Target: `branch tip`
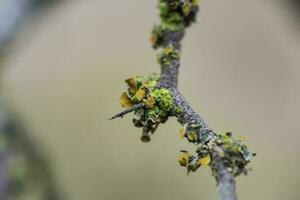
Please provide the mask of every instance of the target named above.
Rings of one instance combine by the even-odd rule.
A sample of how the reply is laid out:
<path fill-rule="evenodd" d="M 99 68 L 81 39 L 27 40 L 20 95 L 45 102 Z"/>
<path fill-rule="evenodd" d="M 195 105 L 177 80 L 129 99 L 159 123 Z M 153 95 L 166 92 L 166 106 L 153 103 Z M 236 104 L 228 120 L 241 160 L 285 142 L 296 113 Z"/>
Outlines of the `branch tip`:
<path fill-rule="evenodd" d="M 120 117 L 121 118 L 125 115 L 141 108 L 144 106 L 144 103 L 141 103 L 134 105 L 131 107 L 123 111 L 116 114 L 107 120 L 112 120 Z"/>

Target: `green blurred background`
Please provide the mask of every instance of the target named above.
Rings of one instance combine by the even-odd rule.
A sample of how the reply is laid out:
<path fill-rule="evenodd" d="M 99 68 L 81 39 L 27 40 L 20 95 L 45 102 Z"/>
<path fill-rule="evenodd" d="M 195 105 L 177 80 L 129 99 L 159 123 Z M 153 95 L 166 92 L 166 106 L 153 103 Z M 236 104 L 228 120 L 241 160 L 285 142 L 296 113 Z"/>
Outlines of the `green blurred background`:
<path fill-rule="evenodd" d="M 9 100 L 9 106 L 26 126 L 31 135 L 50 157 L 55 177 L 61 189 L 68 200 L 114 200 L 121 199 L 168 200 L 195 199 L 208 200 L 217 198 L 215 183 L 208 168 L 203 168 L 196 173 L 187 176 L 185 170 L 179 166 L 176 159 L 180 149 L 188 146 L 187 142 L 178 140 L 179 126 L 174 118 L 159 128 L 149 144 L 140 143 L 140 130 L 133 127 L 130 116 L 113 121 L 106 120 L 121 109 L 118 103 L 119 96 L 125 89 L 124 79 L 132 76 L 159 72 L 156 55 L 150 46 L 149 37 L 152 26 L 158 19 L 156 9 L 156 0 L 141 1 L 137 0 L 117 1 L 91 0 L 69 0 L 31 20 L 14 41 L 4 63 L 5 70 L 2 75 L 2 92 Z M 189 102 L 204 118 L 215 131 L 222 132 L 230 130 L 236 135 L 245 136 L 252 151 L 258 154 L 251 164 L 253 171 L 246 177 L 238 177 L 237 182 L 238 197 L 243 200 L 257 199 L 262 200 L 300 200 L 300 192 L 297 186 L 300 184 L 299 161 L 300 139 L 299 131 L 300 97 L 300 30 L 298 17 L 291 6 L 286 6 L 284 1 L 268 0 L 237 0 L 215 1 L 202 0 L 198 23 L 189 28 L 183 42 L 182 63 L 180 70 L 179 88 Z"/>

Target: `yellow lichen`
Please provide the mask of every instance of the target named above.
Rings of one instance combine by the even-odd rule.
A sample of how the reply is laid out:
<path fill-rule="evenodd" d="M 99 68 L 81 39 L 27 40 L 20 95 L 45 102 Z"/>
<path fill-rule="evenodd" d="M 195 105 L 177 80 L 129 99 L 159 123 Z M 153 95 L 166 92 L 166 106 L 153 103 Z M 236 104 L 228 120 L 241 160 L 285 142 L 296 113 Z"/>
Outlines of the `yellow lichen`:
<path fill-rule="evenodd" d="M 129 91 L 133 93 L 136 92 L 137 88 L 136 84 L 136 80 L 132 78 L 129 78 L 124 81 L 128 84 L 129 90 Z"/>
<path fill-rule="evenodd" d="M 146 107 L 151 108 L 154 106 L 155 102 L 154 98 L 151 96 L 149 96 L 145 101 L 145 103 Z"/>
<path fill-rule="evenodd" d="M 120 103 L 123 108 L 128 108 L 132 106 L 132 103 L 128 96 L 126 92 L 124 92 L 121 96 L 119 100 Z"/>
<path fill-rule="evenodd" d="M 193 0 L 191 1 L 192 5 L 198 5 L 200 1 L 201 0 Z"/>
<path fill-rule="evenodd" d="M 188 165 L 190 156 L 188 152 L 187 151 L 183 151 L 178 157 L 178 162 L 179 162 L 181 166 L 187 166 Z"/>
<path fill-rule="evenodd" d="M 145 94 L 145 90 L 141 88 L 140 88 L 136 91 L 135 96 L 138 101 L 140 101 L 144 98 Z"/>
<path fill-rule="evenodd" d="M 190 140 L 188 141 L 195 142 L 197 138 L 197 137 L 196 133 L 194 131 L 190 131 L 189 133 L 188 131 L 187 138 Z"/>
<path fill-rule="evenodd" d="M 197 124 L 191 124 L 192 129 L 193 128 L 196 128 L 200 126 Z"/>
<path fill-rule="evenodd" d="M 164 50 L 164 52 L 167 56 L 168 55 L 174 52 L 173 46 L 171 45 L 167 46 Z"/>
<path fill-rule="evenodd" d="M 209 155 L 208 155 L 204 157 L 199 159 L 198 162 L 198 164 L 204 166 L 208 165 L 211 161 L 211 159 Z"/>
<path fill-rule="evenodd" d="M 182 9 L 185 16 L 186 16 L 190 13 L 191 7 L 190 3 L 186 2 L 183 4 L 183 5 Z"/>
<path fill-rule="evenodd" d="M 152 34 L 150 38 L 150 41 L 152 45 L 155 45 L 158 39 L 157 35 L 156 34 Z"/>
<path fill-rule="evenodd" d="M 179 131 L 179 139 L 183 139 L 185 135 L 185 129 L 183 128 L 182 127 Z"/>

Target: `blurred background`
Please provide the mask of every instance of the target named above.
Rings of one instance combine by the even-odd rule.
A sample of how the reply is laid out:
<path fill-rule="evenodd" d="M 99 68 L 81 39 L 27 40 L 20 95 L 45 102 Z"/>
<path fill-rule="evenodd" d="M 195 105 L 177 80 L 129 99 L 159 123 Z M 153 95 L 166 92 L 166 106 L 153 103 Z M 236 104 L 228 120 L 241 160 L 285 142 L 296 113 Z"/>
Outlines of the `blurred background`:
<path fill-rule="evenodd" d="M 164 125 L 160 126 L 149 144 L 140 143 L 140 131 L 131 124 L 132 115 L 112 121 L 106 119 L 121 110 L 118 101 L 120 95 L 126 88 L 124 80 L 129 77 L 159 72 L 156 55 L 149 43 L 150 30 L 157 19 L 156 0 L 141 1 L 137 0 L 117 1 L 91 0 L 0 0 L 0 42 L 1 94 L 6 118 L 19 124 L 16 132 L 25 132 L 30 141 L 22 144 L 18 154 L 26 153 L 34 143 L 39 158 L 37 162 L 42 171 L 40 181 L 52 192 L 59 193 L 59 199 L 76 200 L 111 200 L 124 199 L 165 200 L 196 199 L 208 200 L 217 198 L 215 180 L 211 177 L 209 168 L 203 168 L 196 173 L 187 176 L 185 170 L 178 165 L 176 158 L 182 148 L 188 146 L 187 142 L 178 140 L 179 126 L 174 118 Z M 250 165 L 253 170 L 247 177 L 242 176 L 237 178 L 237 190 L 239 199 L 246 200 L 254 199 L 265 200 L 300 200 L 300 174 L 298 170 L 300 166 L 299 154 L 300 148 L 299 121 L 300 107 L 300 10 L 298 1 L 268 0 L 237 0 L 215 1 L 202 0 L 198 23 L 189 28 L 183 41 L 182 64 L 180 69 L 179 88 L 189 102 L 204 118 L 213 129 L 218 132 L 232 131 L 234 135 L 246 137 L 251 151 L 258 153 Z M 58 197 L 43 197 L 33 187 L 28 189 L 25 179 L 25 190 L 16 197 L 8 199 L 58 199 Z"/>

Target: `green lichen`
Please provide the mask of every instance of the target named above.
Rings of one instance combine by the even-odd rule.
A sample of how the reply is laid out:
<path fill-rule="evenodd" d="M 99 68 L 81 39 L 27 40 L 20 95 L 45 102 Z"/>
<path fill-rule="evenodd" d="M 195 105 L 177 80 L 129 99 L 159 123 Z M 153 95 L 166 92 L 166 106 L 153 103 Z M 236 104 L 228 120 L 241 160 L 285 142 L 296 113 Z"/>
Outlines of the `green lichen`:
<path fill-rule="evenodd" d="M 179 31 L 183 31 L 185 27 L 188 27 L 192 23 L 196 21 L 196 16 L 198 9 L 198 2 L 195 0 L 160 0 L 158 6 L 159 15 L 161 19 L 161 25 L 155 25 L 152 32 L 151 41 L 153 47 L 156 48 L 160 47 L 163 43 L 164 38 L 171 32 Z"/>
<path fill-rule="evenodd" d="M 132 78 L 130 78 L 125 81 L 128 86 L 127 92 L 125 92 L 121 95 L 120 102 L 123 107 L 129 108 L 137 104 L 143 104 L 143 106 L 138 109 L 134 112 L 136 118 L 133 119 L 134 126 L 143 128 L 142 141 L 147 142 L 150 140 L 150 134 L 154 133 L 160 123 L 166 122 L 172 111 L 174 106 L 171 93 L 168 89 L 156 87 L 158 79 L 158 75 L 152 75 L 150 76 L 139 76 Z"/>
<path fill-rule="evenodd" d="M 159 13 L 160 11 L 161 22 L 161 26 L 162 30 L 175 31 L 180 29 L 183 28 L 183 19 L 181 15 L 170 8 L 170 4 L 168 1 L 162 0 L 161 0 L 158 5 Z"/>
<path fill-rule="evenodd" d="M 249 170 L 247 166 L 250 162 L 252 158 L 255 154 L 250 153 L 245 142 L 245 138 L 244 137 L 236 138 L 233 137 L 231 132 L 228 132 L 224 134 L 218 134 L 217 138 L 214 142 L 215 144 L 223 149 L 223 152 L 219 152 L 219 156 L 221 157 L 228 172 L 230 172 L 232 175 L 237 176 L 241 174 L 247 175 L 247 174 Z M 213 165 L 216 163 L 212 163 L 213 175 L 217 176 L 216 175 L 216 166 Z"/>
<path fill-rule="evenodd" d="M 166 47 L 165 47 L 163 52 L 158 55 L 158 62 L 162 67 L 166 67 L 170 66 L 171 62 L 176 59 L 179 59 L 179 52 L 180 51 L 176 50 L 171 44 Z"/>
<path fill-rule="evenodd" d="M 241 137 L 237 139 L 233 137 L 231 132 L 228 132 L 224 134 L 217 134 L 215 138 L 211 139 L 210 141 L 205 144 L 200 144 L 196 151 L 196 155 L 191 155 L 188 163 L 186 166 L 188 171 L 197 171 L 193 169 L 197 169 L 202 165 L 198 162 L 205 158 L 210 158 L 209 162 L 206 163 L 211 167 L 212 171 L 212 175 L 217 178 L 218 174 L 218 164 L 213 158 L 213 154 L 215 154 L 221 158 L 227 171 L 233 175 L 233 176 L 237 176 L 242 174 L 246 175 L 250 169 L 247 167 L 250 162 L 252 158 L 255 154 L 250 153 L 245 142 L 245 138 Z M 190 131 L 185 132 L 185 137 L 189 140 L 193 138 L 188 138 L 187 135 Z"/>
<path fill-rule="evenodd" d="M 179 30 L 190 25 L 193 21 L 194 23 L 196 19 L 196 14 L 198 10 L 198 4 L 199 3 L 194 0 L 160 0 L 158 7 L 162 23 L 161 22 L 161 26 L 163 30 L 174 31 Z"/>
<path fill-rule="evenodd" d="M 180 107 L 176 106 L 172 107 L 175 109 L 173 110 L 174 112 L 175 117 L 176 116 L 180 116 L 181 112 L 182 114 L 182 109 Z"/>
<path fill-rule="evenodd" d="M 154 97 L 155 101 L 157 102 L 157 106 L 163 113 L 168 114 L 171 110 L 173 106 L 173 102 L 171 94 L 169 90 L 164 88 L 159 88 L 161 89 L 156 89 L 150 92 L 150 95 Z"/>
<path fill-rule="evenodd" d="M 162 45 L 163 41 L 164 32 L 163 31 L 161 27 L 156 25 L 153 28 L 150 40 L 153 48 L 155 48 L 155 49 Z"/>

